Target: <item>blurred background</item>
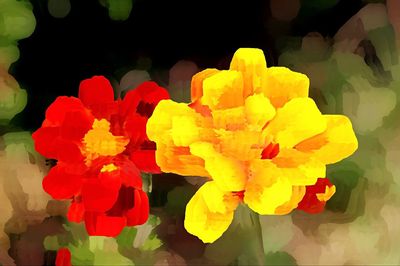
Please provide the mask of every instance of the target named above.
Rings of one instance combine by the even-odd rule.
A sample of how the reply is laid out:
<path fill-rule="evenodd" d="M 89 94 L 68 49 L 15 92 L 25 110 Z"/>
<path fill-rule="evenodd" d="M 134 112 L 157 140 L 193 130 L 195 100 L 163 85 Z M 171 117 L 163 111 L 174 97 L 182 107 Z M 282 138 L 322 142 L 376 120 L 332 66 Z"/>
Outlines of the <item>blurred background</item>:
<path fill-rule="evenodd" d="M 336 185 L 337 191 L 322 214 L 310 215 L 297 210 L 286 216 L 261 216 L 266 265 L 400 265 L 400 109 L 397 102 L 400 92 L 400 0 L 254 0 L 248 1 L 107 0 L 0 0 L 0 265 L 53 265 L 57 248 L 67 245 L 73 254 L 72 263 L 76 265 L 201 265 L 237 265 L 246 242 L 251 241 L 234 223 L 220 240 L 207 246 L 184 230 L 183 223 L 185 205 L 203 180 L 198 178 L 164 174 L 153 176 L 150 197 L 152 216 L 144 226 L 126 229 L 115 239 L 87 236 L 82 225 L 69 223 L 63 218 L 69 203 L 55 201 L 42 191 L 41 181 L 52 163 L 34 152 L 31 133 L 41 125 L 46 109 L 58 95 L 77 96 L 80 80 L 104 74 L 111 82 L 118 96 L 146 80 L 153 80 L 169 90 L 172 99 L 181 102 L 190 102 L 190 80 L 193 75 L 205 68 L 227 69 L 233 54 L 240 47 L 261 48 L 264 52 L 269 66 L 285 66 L 308 75 L 311 81 L 310 94 L 322 112 L 345 114 L 351 119 L 359 141 L 359 149 L 353 156 L 328 168 L 328 178 Z"/>

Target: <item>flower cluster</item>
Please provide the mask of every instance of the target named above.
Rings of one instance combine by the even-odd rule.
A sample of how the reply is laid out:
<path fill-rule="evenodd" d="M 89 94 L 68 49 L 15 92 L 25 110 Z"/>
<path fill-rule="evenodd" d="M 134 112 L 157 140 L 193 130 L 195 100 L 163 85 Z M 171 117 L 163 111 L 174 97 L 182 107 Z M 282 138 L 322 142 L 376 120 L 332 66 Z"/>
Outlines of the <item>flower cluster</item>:
<path fill-rule="evenodd" d="M 147 194 L 142 190 L 142 183 L 140 171 L 158 173 L 160 170 L 155 162 L 155 144 L 147 138 L 145 130 L 147 121 L 159 101 L 168 98 L 168 94 L 166 90 L 158 86 L 153 82 L 145 82 L 135 89 L 128 92 L 123 100 L 114 100 L 114 92 L 108 80 L 100 75 L 81 82 L 79 89 L 79 98 L 60 96 L 49 107 L 46 112 L 46 117 L 41 127 L 33 135 L 36 150 L 46 157 L 56 159 L 58 164 L 53 167 L 43 181 L 43 189 L 55 199 L 71 199 L 72 201 L 67 215 L 69 220 L 77 222 L 84 221 L 89 235 L 115 236 L 119 234 L 124 227 L 142 224 L 147 220 L 149 213 L 149 206 Z"/>
<path fill-rule="evenodd" d="M 156 160 L 162 171 L 192 176 L 202 176 L 210 179 L 197 192 L 186 206 L 185 229 L 206 242 L 212 242 L 219 238 L 231 223 L 235 210 L 240 203 L 244 203 L 259 214 L 278 215 L 286 214 L 297 208 L 313 213 L 320 211 L 326 202 L 335 192 L 335 188 L 326 178 L 326 165 L 336 162 L 352 154 L 357 148 L 357 140 L 354 134 L 351 123 L 347 117 L 340 115 L 322 115 L 312 99 L 308 98 L 309 80 L 306 76 L 283 67 L 267 67 L 263 52 L 257 49 L 239 49 L 234 56 L 229 70 L 206 69 L 193 77 L 191 87 L 192 101 L 189 105 L 168 100 L 161 100 L 147 124 L 147 134 L 157 145 Z"/>

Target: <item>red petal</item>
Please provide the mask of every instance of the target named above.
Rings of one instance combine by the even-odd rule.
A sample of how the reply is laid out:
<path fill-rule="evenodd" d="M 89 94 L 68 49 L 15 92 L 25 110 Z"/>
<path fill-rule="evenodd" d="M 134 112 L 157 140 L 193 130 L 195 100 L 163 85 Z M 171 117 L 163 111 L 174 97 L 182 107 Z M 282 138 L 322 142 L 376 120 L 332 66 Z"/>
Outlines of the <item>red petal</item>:
<path fill-rule="evenodd" d="M 32 134 L 32 137 L 34 141 L 35 146 L 35 150 L 41 154 L 45 157 L 50 158 L 56 158 L 58 153 L 57 154 L 58 150 L 57 144 L 56 146 L 55 143 L 60 134 L 60 128 L 58 127 L 41 127 Z"/>
<path fill-rule="evenodd" d="M 93 122 L 94 118 L 91 114 L 83 111 L 72 111 L 66 113 L 64 120 L 61 126 L 60 131 L 62 137 L 68 140 L 81 141 L 85 135 L 92 127 Z"/>
<path fill-rule="evenodd" d="M 131 187 L 121 186 L 120 190 L 119 191 L 118 198 L 117 200 L 111 209 L 107 210 L 106 214 L 109 216 L 113 216 L 120 217 L 124 216 L 127 210 L 131 209 L 134 205 L 134 198 L 135 188 Z"/>
<path fill-rule="evenodd" d="M 55 149 L 57 149 L 57 154 L 54 158 L 64 162 L 71 163 L 76 163 L 81 162 L 85 159 L 81 153 L 80 149 L 77 145 L 77 144 L 71 141 L 66 140 L 59 138 L 54 142 Z"/>
<path fill-rule="evenodd" d="M 155 150 L 138 150 L 131 152 L 131 159 L 140 170 L 140 171 L 150 173 L 161 173 L 161 169 L 159 167 L 156 162 L 155 155 Z"/>
<path fill-rule="evenodd" d="M 134 207 L 128 211 L 126 215 L 127 219 L 127 225 L 130 226 L 140 225 L 145 223 L 148 219 L 149 215 L 149 203 L 147 195 L 144 191 L 140 190 L 135 190 Z"/>
<path fill-rule="evenodd" d="M 71 261 L 71 254 L 68 248 L 60 248 L 57 253 L 55 264 L 57 266 L 72 266 Z"/>
<path fill-rule="evenodd" d="M 115 203 L 118 197 L 118 193 L 121 186 L 121 182 L 120 171 L 116 169 L 116 171 L 100 173 L 96 179 L 96 177 L 87 179 L 82 188 L 82 201 L 84 205 L 86 210 L 91 211 L 103 212 L 110 209 Z"/>
<path fill-rule="evenodd" d="M 77 203 L 78 202 L 72 202 L 69 208 L 67 215 L 67 217 L 69 221 L 78 223 L 82 221 L 83 221 L 85 211 L 84 206 L 81 202 Z"/>
<path fill-rule="evenodd" d="M 117 107 L 116 102 L 114 102 L 114 94 L 113 89 L 109 81 L 105 77 L 101 76 L 95 76 L 91 78 L 83 80 L 80 84 L 79 91 L 79 98 L 83 103 L 86 106 L 91 109 L 96 118 L 108 118 L 111 114 L 115 112 Z"/>
<path fill-rule="evenodd" d="M 45 191 L 49 194 L 55 199 L 69 199 L 80 192 L 81 187 L 82 183 L 82 179 L 80 175 L 76 175 L 72 174 L 66 172 L 66 168 L 62 165 L 58 164 L 50 170 L 47 176 L 43 180 L 42 184 Z"/>
<path fill-rule="evenodd" d="M 134 150 L 135 149 L 139 148 L 139 146 L 143 141 L 147 139 L 146 130 L 147 118 L 141 116 L 135 113 L 134 113 L 130 115 L 129 115 L 126 120 L 124 124 L 124 127 L 125 133 L 130 139 L 130 141 L 128 149 Z"/>
<path fill-rule="evenodd" d="M 299 209 L 305 212 L 313 214 L 319 213 L 323 211 L 325 207 L 326 203 L 325 201 L 319 201 L 316 195 L 316 194 L 320 193 L 324 193 L 325 191 L 326 186 L 327 186 L 331 187 L 332 185 L 330 181 L 326 178 L 318 178 L 316 184 L 310 186 L 306 186 L 306 193 L 302 200 L 298 205 L 297 209 Z"/>
<path fill-rule="evenodd" d="M 85 223 L 86 229 L 89 235 L 94 236 L 103 236 L 114 237 L 118 235 L 126 225 L 126 217 L 111 217 L 101 213 L 89 212 L 85 212 Z"/>
<path fill-rule="evenodd" d="M 128 187 L 132 187 L 140 189 L 142 188 L 142 183 L 141 174 L 139 170 L 133 162 L 128 159 L 125 159 L 115 163 L 120 167 L 121 174 L 121 178 L 122 184 Z"/>
<path fill-rule="evenodd" d="M 83 111 L 87 111 L 82 103 L 79 99 L 74 97 L 60 96 L 61 97 L 57 97 L 55 101 L 47 108 L 46 113 L 46 122 L 47 124 L 51 124 L 54 126 L 60 126 L 63 121 L 66 113 L 69 112 L 79 110 Z"/>
<path fill-rule="evenodd" d="M 169 99 L 169 95 L 167 90 L 159 86 L 154 82 L 148 81 L 144 82 L 135 89 L 128 92 L 124 98 L 121 104 L 121 115 L 126 116 L 134 113 L 138 113 L 137 110 L 141 102 L 146 103 L 153 105 L 151 112 L 146 112 L 146 117 L 150 117 L 154 108 L 158 103 L 160 101 L 164 99 Z"/>

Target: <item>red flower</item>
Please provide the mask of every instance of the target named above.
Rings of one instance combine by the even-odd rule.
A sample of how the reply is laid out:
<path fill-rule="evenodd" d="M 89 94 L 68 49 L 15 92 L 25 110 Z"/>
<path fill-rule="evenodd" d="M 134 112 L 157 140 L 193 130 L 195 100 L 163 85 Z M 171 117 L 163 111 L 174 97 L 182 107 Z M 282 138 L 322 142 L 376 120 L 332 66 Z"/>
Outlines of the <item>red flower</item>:
<path fill-rule="evenodd" d="M 79 222 L 84 219 L 89 235 L 116 236 L 125 225 L 131 226 L 144 223 L 147 219 L 149 210 L 147 194 L 142 191 L 141 171 L 159 173 L 160 171 L 155 161 L 155 144 L 148 139 L 146 133 L 146 124 L 154 109 L 160 100 L 169 98 L 167 91 L 152 82 L 146 82 L 128 93 L 123 100 L 119 99 L 114 102 L 113 90 L 108 80 L 101 76 L 96 76 L 81 82 L 79 90 L 79 98 L 60 96 L 49 107 L 46 112 L 46 118 L 41 127 L 33 135 L 36 150 L 46 157 L 57 159 L 58 163 L 43 180 L 43 189 L 55 199 L 73 199 L 68 215 L 69 220 Z"/>
<path fill-rule="evenodd" d="M 306 191 L 305 195 L 302 200 L 298 205 L 297 209 L 303 210 L 305 212 L 313 214 L 318 213 L 323 211 L 327 201 L 330 199 L 335 192 L 335 186 L 326 178 L 318 178 L 316 184 L 310 186 L 306 186 Z"/>
<path fill-rule="evenodd" d="M 55 266 L 72 266 L 71 261 L 71 254 L 68 248 L 60 248 L 57 252 L 56 260 L 55 262 Z"/>

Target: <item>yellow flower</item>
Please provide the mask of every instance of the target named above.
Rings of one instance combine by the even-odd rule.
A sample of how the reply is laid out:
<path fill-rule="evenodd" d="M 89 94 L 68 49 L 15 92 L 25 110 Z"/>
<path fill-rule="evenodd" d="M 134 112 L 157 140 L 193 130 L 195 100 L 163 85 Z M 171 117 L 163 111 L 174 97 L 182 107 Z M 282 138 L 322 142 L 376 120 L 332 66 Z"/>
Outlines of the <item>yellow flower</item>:
<path fill-rule="evenodd" d="M 303 74 L 294 72 L 284 67 L 267 67 L 263 52 L 258 49 L 242 48 L 235 53 L 229 70 L 206 69 L 193 77 L 191 87 L 192 103 L 188 105 L 167 100 L 163 100 L 159 103 L 147 124 L 147 134 L 157 145 L 156 160 L 162 171 L 192 176 L 203 176 L 211 179 L 200 188 L 187 205 L 185 220 L 185 229 L 205 242 L 212 242 L 219 238 L 231 223 L 236 206 L 242 202 L 260 214 L 286 214 L 295 209 L 306 193 L 305 186 L 314 185 L 319 177 L 325 177 L 326 164 L 334 163 L 352 154 L 357 148 L 358 144 L 349 119 L 341 115 L 322 115 L 313 100 L 308 97 L 309 79 Z M 326 195 L 318 195 L 327 201 L 335 191 L 333 187 Z"/>

